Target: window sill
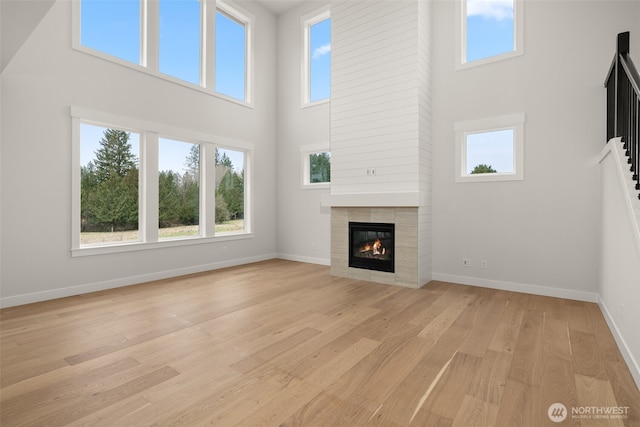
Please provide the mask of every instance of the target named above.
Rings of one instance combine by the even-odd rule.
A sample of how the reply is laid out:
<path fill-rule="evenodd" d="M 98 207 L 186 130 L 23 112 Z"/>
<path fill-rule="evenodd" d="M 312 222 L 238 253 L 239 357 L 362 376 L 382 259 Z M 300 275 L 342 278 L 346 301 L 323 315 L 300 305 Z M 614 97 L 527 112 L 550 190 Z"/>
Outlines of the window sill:
<path fill-rule="evenodd" d="M 305 190 L 324 189 L 328 189 L 332 186 L 331 185 L 330 183 L 306 183 L 302 185 L 302 189 Z"/>
<path fill-rule="evenodd" d="M 302 108 L 308 108 L 320 105 L 329 104 L 330 102 L 330 98 L 328 98 L 326 99 L 320 100 L 312 102 L 307 102 L 303 103 Z"/>
<path fill-rule="evenodd" d="M 116 243 L 111 243 L 100 245 L 88 245 L 70 249 L 73 257 L 78 257 L 118 253 L 159 249 L 174 247 L 191 246 L 196 245 L 248 239 L 254 238 L 254 233 L 244 233 L 240 234 L 230 234 L 226 235 L 222 234 L 214 237 L 197 237 L 165 240 L 156 242 L 138 242 Z"/>

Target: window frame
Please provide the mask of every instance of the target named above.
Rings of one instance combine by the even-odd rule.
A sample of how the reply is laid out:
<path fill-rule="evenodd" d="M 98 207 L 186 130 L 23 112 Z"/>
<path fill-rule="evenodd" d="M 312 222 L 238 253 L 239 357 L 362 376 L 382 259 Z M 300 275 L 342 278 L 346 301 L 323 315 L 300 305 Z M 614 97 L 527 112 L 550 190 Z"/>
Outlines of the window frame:
<path fill-rule="evenodd" d="M 454 123 L 455 144 L 455 183 L 476 182 L 515 181 L 520 180 L 524 180 L 524 133 L 525 113 L 517 113 L 508 115 L 492 117 L 468 121 L 463 121 Z M 466 159 L 467 155 L 466 145 L 467 141 L 467 135 L 472 134 L 485 133 L 508 129 L 513 129 L 513 172 L 472 174 L 467 173 Z"/>
<path fill-rule="evenodd" d="M 300 156 L 301 186 L 302 189 L 328 189 L 331 185 L 331 181 L 327 182 L 313 183 L 310 182 L 310 155 L 322 153 L 331 153 L 329 142 L 324 143 L 304 145 L 300 147 Z"/>
<path fill-rule="evenodd" d="M 253 174 L 251 169 L 256 145 L 251 143 L 175 127 L 163 124 L 105 113 L 81 107 L 71 106 L 72 163 L 71 182 L 72 197 L 71 202 L 71 252 L 73 257 L 163 248 L 253 238 L 252 205 Z M 80 245 L 81 207 L 80 193 L 81 195 L 80 152 L 81 146 L 80 127 L 81 123 L 135 132 L 140 134 L 139 161 L 139 240 L 135 241 L 87 245 Z M 200 236 L 189 236 L 182 238 L 158 239 L 158 206 L 159 200 L 158 141 L 159 137 L 199 144 L 201 149 L 200 180 Z M 206 192 L 215 187 L 215 164 L 214 153 L 216 147 L 244 152 L 244 201 L 245 205 L 244 232 L 231 234 L 227 233 L 215 234 L 215 191 L 212 197 L 207 197 Z"/>
<path fill-rule="evenodd" d="M 310 62 L 311 58 L 310 43 L 311 27 L 318 23 L 331 18 L 330 9 L 330 5 L 327 5 L 301 17 L 302 38 L 301 85 L 301 104 L 303 108 L 318 105 L 329 103 L 331 99 L 330 96 L 326 98 L 314 101 L 310 101 L 311 80 L 311 71 Z"/>
<path fill-rule="evenodd" d="M 254 76 L 255 16 L 236 4 L 231 0 L 199 0 L 201 4 L 200 62 L 200 84 L 198 85 L 159 71 L 159 1 L 140 0 L 141 8 L 140 21 L 140 60 L 137 64 L 81 44 L 81 0 L 73 0 L 71 9 L 72 13 L 72 48 L 99 58 L 205 93 L 232 102 L 248 107 L 254 108 Z M 245 99 L 241 100 L 215 91 L 215 15 L 218 9 L 237 21 L 245 24 Z"/>
<path fill-rule="evenodd" d="M 455 41 L 456 55 L 455 70 L 461 70 L 501 61 L 523 55 L 524 53 L 524 0 L 514 0 L 514 50 L 500 54 L 472 61 L 466 61 L 467 39 L 467 0 L 458 0 L 454 3 L 456 4 L 455 23 L 456 34 Z"/>

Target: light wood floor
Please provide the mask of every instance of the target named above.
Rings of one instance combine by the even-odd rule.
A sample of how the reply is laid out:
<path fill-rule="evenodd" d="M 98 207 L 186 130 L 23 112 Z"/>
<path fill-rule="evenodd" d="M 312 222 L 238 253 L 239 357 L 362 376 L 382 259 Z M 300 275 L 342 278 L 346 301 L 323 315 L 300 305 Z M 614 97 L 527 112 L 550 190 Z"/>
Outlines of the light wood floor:
<path fill-rule="evenodd" d="M 276 260 L 234 268 L 1 310 L 1 357 L 0 424 L 4 427 L 20 425 L 50 426 L 65 425 L 144 426 L 154 425 L 277 426 L 566 426 L 640 426 L 640 395 L 596 304 L 435 282 L 414 290 L 329 276 L 329 267 Z M 627 407 L 627 419 L 572 419 L 572 407 Z M 570 413 L 566 421 L 556 424 L 546 414 L 551 403 L 563 403 Z"/>

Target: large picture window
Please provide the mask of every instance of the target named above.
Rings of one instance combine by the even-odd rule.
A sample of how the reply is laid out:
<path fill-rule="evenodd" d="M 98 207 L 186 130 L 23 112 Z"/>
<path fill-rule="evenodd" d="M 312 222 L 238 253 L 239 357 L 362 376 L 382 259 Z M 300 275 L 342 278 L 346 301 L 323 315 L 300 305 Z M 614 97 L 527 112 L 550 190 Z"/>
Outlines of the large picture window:
<path fill-rule="evenodd" d="M 175 82 L 197 88 L 207 93 L 224 95 L 224 98 L 251 104 L 252 100 L 251 87 L 252 30 L 255 19 L 248 13 L 221 0 L 210 3 L 216 7 L 207 7 L 209 1 L 183 0 L 81 0 L 72 2 L 74 32 L 73 45 L 76 49 L 144 71 Z"/>
<path fill-rule="evenodd" d="M 72 107 L 73 145 L 73 189 L 72 250 L 74 255 L 85 255 L 143 249 L 148 247 L 199 243 L 208 239 L 242 237 L 251 233 L 248 197 L 251 158 L 254 145 L 236 140 L 232 146 L 226 138 L 220 140 L 187 130 L 105 114 L 82 108 Z"/>

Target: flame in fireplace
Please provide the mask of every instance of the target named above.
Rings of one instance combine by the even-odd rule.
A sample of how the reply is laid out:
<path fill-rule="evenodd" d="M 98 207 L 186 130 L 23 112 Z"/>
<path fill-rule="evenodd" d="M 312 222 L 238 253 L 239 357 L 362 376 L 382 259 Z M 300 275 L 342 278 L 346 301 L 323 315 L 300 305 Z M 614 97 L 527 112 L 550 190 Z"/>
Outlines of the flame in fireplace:
<path fill-rule="evenodd" d="M 360 253 L 368 252 L 370 251 L 372 255 L 384 255 L 386 252 L 386 248 L 383 247 L 379 239 L 377 239 L 372 243 L 370 244 L 368 243 L 364 245 L 360 248 Z"/>

